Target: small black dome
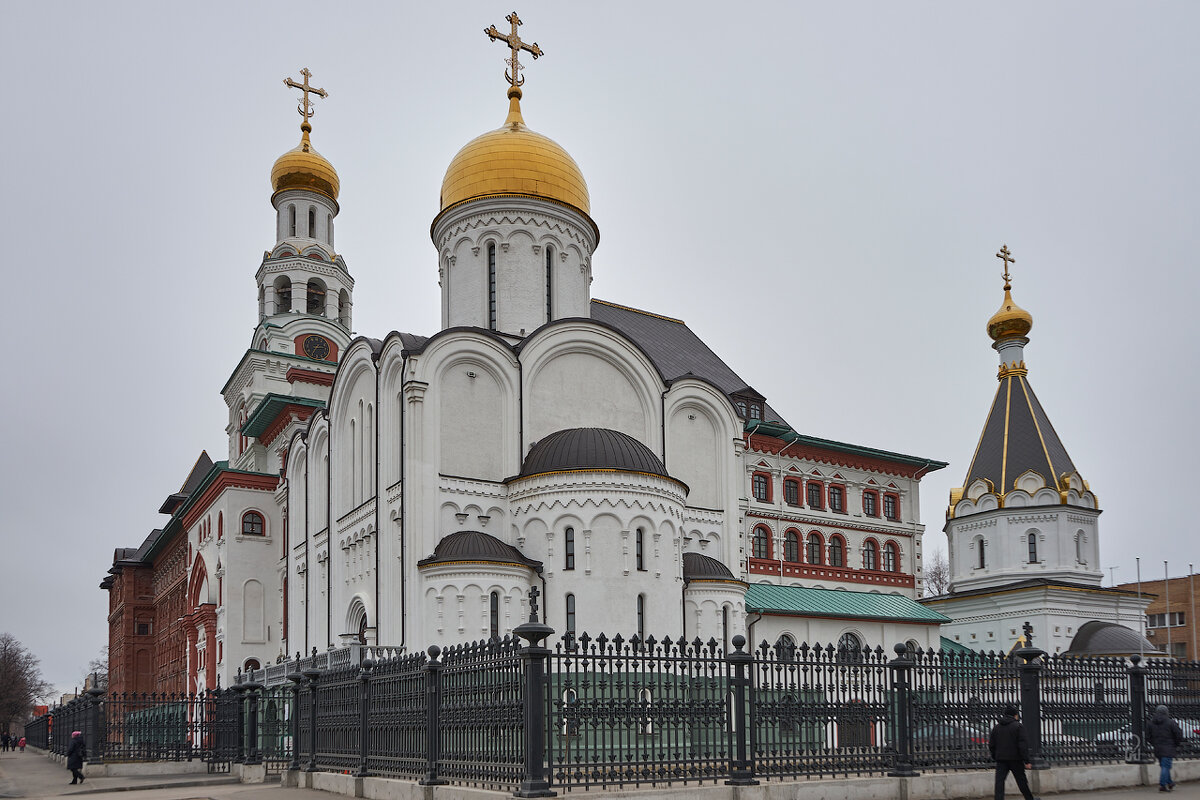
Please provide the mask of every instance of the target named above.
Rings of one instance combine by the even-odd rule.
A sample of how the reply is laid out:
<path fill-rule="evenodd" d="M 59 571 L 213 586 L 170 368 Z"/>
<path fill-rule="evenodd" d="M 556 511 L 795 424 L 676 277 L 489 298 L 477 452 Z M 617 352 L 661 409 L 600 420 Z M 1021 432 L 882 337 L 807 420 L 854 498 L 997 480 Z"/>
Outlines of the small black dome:
<path fill-rule="evenodd" d="M 641 472 L 669 477 L 662 462 L 649 448 L 626 434 L 604 428 L 577 428 L 558 431 L 545 437 L 534 445 L 526 457 L 520 475 L 525 476 L 565 470 L 611 469 Z"/>
<path fill-rule="evenodd" d="M 725 564 L 715 558 L 692 552 L 688 552 L 683 554 L 683 574 L 685 582 L 697 579 L 722 580 L 737 580 Z"/>
<path fill-rule="evenodd" d="M 1079 628 L 1067 652 L 1068 655 L 1129 655 L 1135 653 L 1159 653 L 1158 648 L 1132 629 L 1111 622 L 1089 621 Z"/>
<path fill-rule="evenodd" d="M 529 559 L 519 550 L 486 533 L 475 531 L 460 531 L 444 537 L 436 546 L 434 554 L 418 562 L 418 568 L 436 564 L 468 561 L 517 564 L 536 570 L 542 566 L 541 562 Z"/>

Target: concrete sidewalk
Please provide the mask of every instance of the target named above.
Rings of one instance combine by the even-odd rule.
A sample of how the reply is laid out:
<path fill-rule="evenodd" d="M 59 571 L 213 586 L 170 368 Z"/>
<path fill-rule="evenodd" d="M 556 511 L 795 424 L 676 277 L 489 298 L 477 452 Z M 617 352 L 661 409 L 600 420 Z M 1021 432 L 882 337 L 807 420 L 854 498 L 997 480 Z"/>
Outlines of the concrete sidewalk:
<path fill-rule="evenodd" d="M 334 800 L 338 795 L 314 789 L 283 788 L 276 784 L 242 784 L 229 775 L 212 775 L 197 773 L 88 778 L 84 784 L 70 785 L 70 772 L 40 752 L 29 751 L 22 753 L 0 753 L 0 798 L 45 798 L 86 795 L 85 800 L 107 796 L 128 800 Z M 1102 800 L 1130 800 L 1159 794 L 1155 785 L 1049 795 L 1044 798 Z M 684 800 L 697 793 L 693 789 L 680 788 L 671 790 L 642 790 L 621 793 L 603 790 L 558 793 L 563 800 L 620 795 L 636 798 L 669 797 Z M 1185 800 L 1200 800 L 1200 782 L 1178 784 L 1173 796 Z M 991 792 L 945 799 L 948 800 L 990 800 Z M 503 798 L 505 794 L 467 790 L 462 794 Z M 786 783 L 772 783 L 773 794 L 787 794 Z M 1010 780 L 1007 798 L 1019 798 L 1019 794 Z M 756 787 L 745 787 L 748 796 L 757 795 Z M 797 783 L 811 791 L 814 781 Z M 409 784 L 417 796 L 423 794 L 422 789 Z M 830 790 L 835 792 L 836 781 L 830 781 Z M 138 792 L 132 798 L 128 791 Z"/>

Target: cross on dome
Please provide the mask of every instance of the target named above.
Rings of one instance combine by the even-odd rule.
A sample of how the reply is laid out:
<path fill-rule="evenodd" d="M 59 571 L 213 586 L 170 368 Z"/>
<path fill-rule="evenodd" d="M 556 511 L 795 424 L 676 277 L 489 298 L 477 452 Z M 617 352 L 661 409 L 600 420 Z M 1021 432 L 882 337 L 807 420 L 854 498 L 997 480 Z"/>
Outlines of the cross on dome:
<path fill-rule="evenodd" d="M 506 78 L 514 89 L 524 84 L 524 79 L 518 72 L 524 68 L 519 62 L 518 57 L 521 50 L 529 52 L 535 60 L 544 54 L 536 42 L 530 45 L 522 41 L 518 33 L 518 27 L 523 24 L 515 11 L 505 17 L 511 25 L 511 34 L 503 34 L 493 24 L 483 30 L 491 41 L 503 40 L 511 49 L 511 57 L 505 61 L 509 66 L 505 73 Z"/>
<path fill-rule="evenodd" d="M 329 94 L 323 89 L 310 86 L 309 81 L 311 73 L 306 66 L 300 72 L 303 78 L 303 83 L 297 82 L 289 77 L 284 79 L 285 86 L 302 90 L 302 99 L 297 108 L 305 123 L 316 113 L 308 95 L 313 94 L 326 99 Z"/>
<path fill-rule="evenodd" d="M 1005 262 L 1005 266 L 1003 276 L 1005 283 L 1004 288 L 1007 290 L 1011 288 L 1010 277 L 1008 270 L 1010 263 L 1015 263 L 1015 258 L 1013 258 L 1006 244 L 1001 247 L 1000 252 L 996 253 L 996 257 L 1001 259 Z"/>

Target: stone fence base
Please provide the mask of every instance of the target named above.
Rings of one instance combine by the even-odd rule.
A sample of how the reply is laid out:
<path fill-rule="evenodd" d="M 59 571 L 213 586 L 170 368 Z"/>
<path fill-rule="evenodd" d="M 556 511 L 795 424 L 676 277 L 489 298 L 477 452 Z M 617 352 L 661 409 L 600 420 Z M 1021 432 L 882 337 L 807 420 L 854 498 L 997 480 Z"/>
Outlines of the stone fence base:
<path fill-rule="evenodd" d="M 962 798 L 991 797 L 994 784 L 993 771 L 965 771 L 946 773 L 926 773 L 914 778 L 875 777 L 764 782 L 757 786 L 695 785 L 659 788 L 593 789 L 592 794 L 602 794 L 604 798 L 629 798 L 635 800 L 677 800 L 684 797 L 699 800 L 958 800 Z M 510 792 L 492 791 L 451 785 L 425 786 L 406 780 L 356 776 L 327 772 L 284 771 L 281 786 L 317 789 L 346 796 L 376 800 L 497 800 L 513 797 Z M 1159 770 L 1158 765 L 1102 764 L 1056 768 L 1029 772 L 1031 787 L 1036 795 L 1138 786 L 1157 786 Z M 1177 782 L 1200 780 L 1200 760 L 1176 761 L 1173 772 Z M 552 786 L 560 798 L 590 796 L 582 790 L 566 792 Z M 1013 784 L 1009 794 L 1017 792 Z"/>

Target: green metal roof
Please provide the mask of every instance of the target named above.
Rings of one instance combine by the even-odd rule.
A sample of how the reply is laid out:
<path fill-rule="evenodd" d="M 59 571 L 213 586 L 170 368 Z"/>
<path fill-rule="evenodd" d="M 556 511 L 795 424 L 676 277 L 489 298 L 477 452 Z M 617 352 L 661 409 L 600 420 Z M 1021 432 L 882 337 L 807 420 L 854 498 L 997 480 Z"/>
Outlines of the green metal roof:
<path fill-rule="evenodd" d="M 969 653 L 976 652 L 959 643 L 949 639 L 944 636 L 940 638 L 940 649 L 944 652 Z"/>
<path fill-rule="evenodd" d="M 854 618 L 938 624 L 951 621 L 948 617 L 925 607 L 911 599 L 900 595 L 759 584 L 751 584 L 748 589 L 745 600 L 747 611 L 831 618 Z"/>
<path fill-rule="evenodd" d="M 288 405 L 294 405 L 320 409 L 326 408 L 325 402 L 307 398 L 271 393 L 265 397 L 243 425 L 241 431 L 245 436 L 259 437 Z"/>
<path fill-rule="evenodd" d="M 781 439 L 789 444 L 798 441 L 806 445 L 849 454 L 870 457 L 927 469 L 930 472 L 945 468 L 949 464 L 941 461 L 887 451 L 799 434 L 786 424 L 777 422 L 766 422 L 755 419 L 748 419 L 743 428 L 752 435 L 758 433 Z"/>

